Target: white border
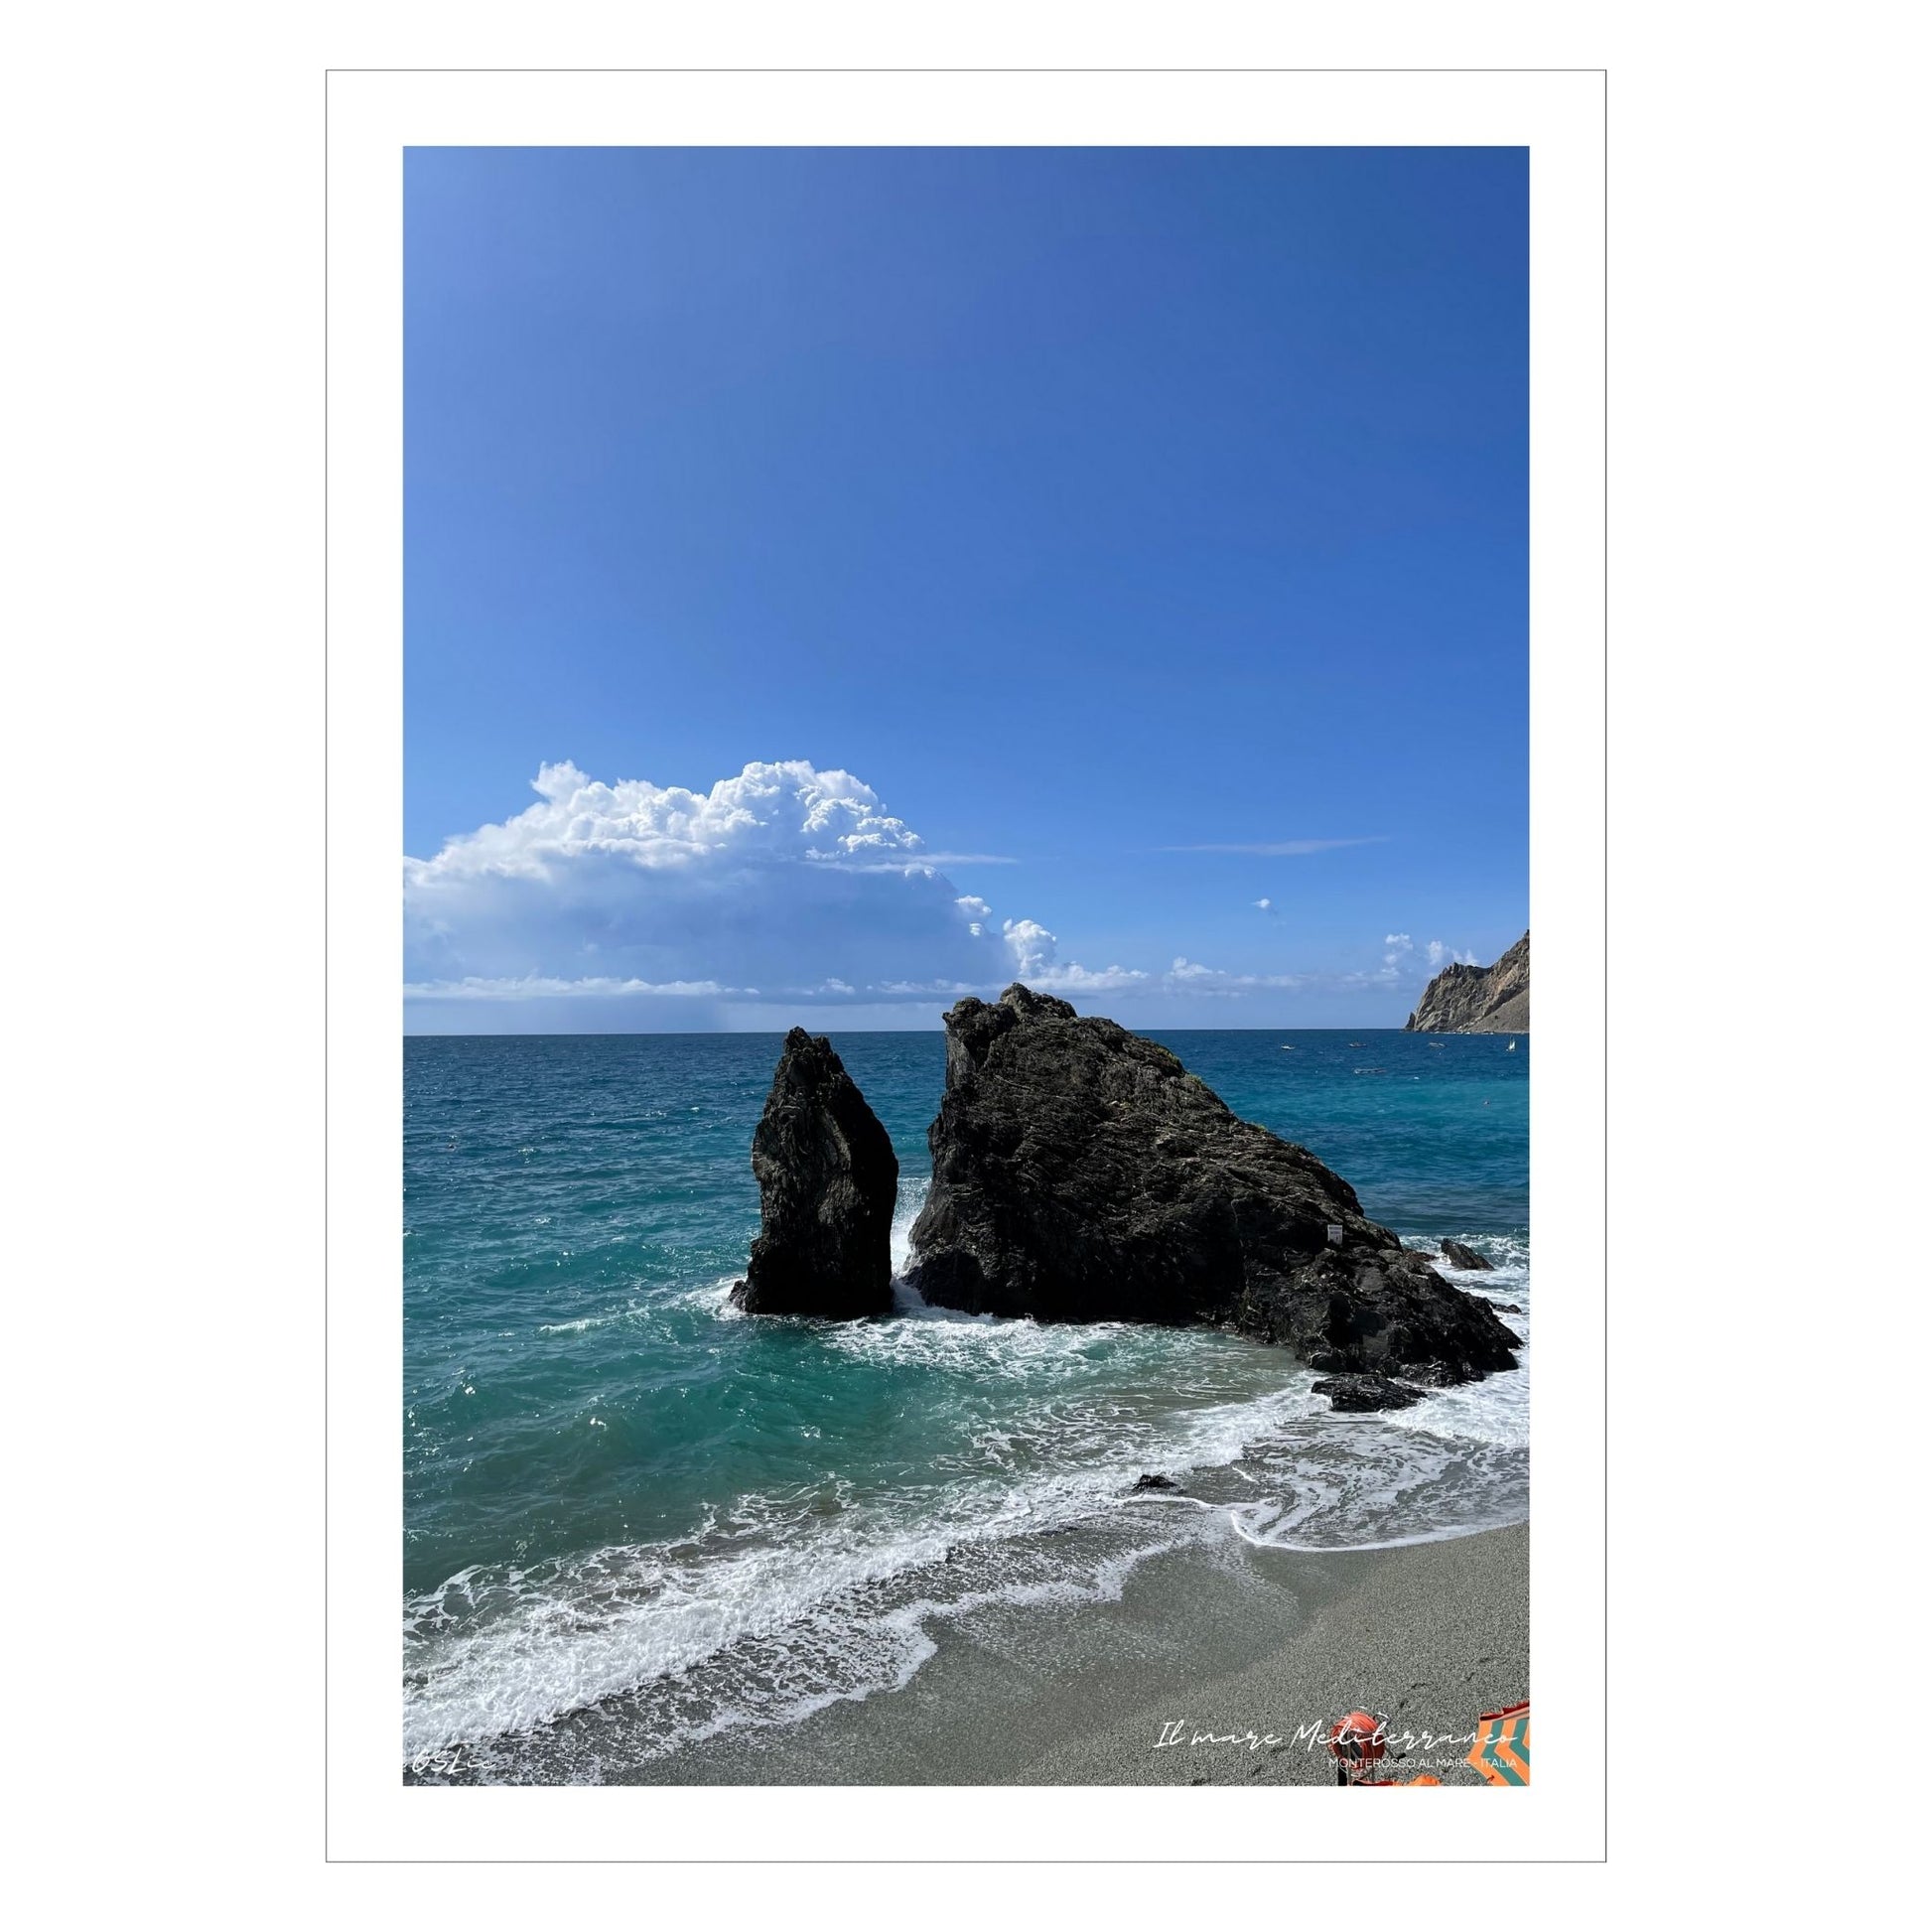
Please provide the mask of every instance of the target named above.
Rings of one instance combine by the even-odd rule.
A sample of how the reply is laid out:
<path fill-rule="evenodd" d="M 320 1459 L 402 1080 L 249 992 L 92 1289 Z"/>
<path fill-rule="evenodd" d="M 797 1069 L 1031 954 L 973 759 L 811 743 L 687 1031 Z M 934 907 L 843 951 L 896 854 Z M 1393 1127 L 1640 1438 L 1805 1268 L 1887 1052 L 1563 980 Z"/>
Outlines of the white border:
<path fill-rule="evenodd" d="M 1265 1845 L 1280 1859 L 1593 1860 L 1603 1856 L 1603 76 L 1594 71 L 1308 71 L 1308 72 L 337 72 L 329 83 L 329 1856 L 334 1860 L 1067 1859 L 1222 1860 Z M 1538 1780 L 1529 1792 L 1449 1791 L 1387 1805 L 1338 1807 L 1276 1789 L 1216 1790 L 1210 1803 L 1168 1789 L 405 1789 L 400 1780 L 401 151 L 407 145 L 1527 145 L 1532 149 L 1532 906 L 1539 964 L 1532 1178 L 1540 1298 L 1532 1576 Z"/>

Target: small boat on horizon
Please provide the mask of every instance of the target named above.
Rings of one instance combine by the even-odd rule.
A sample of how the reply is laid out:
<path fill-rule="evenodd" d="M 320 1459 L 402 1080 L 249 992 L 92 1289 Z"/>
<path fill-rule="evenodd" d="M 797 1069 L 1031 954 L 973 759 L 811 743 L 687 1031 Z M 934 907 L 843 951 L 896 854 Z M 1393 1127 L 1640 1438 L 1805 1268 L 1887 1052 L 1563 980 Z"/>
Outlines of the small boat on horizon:
<path fill-rule="evenodd" d="M 1512 1038 L 1509 1042 L 1506 1050 L 1512 1052 L 1517 1051 L 1517 1041 Z"/>

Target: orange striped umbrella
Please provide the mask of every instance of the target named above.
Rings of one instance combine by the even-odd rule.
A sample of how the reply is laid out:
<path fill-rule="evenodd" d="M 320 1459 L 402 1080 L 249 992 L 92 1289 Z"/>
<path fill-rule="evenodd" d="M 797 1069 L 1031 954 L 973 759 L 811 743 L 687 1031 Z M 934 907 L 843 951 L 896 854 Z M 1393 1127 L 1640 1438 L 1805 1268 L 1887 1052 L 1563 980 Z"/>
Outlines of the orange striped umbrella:
<path fill-rule="evenodd" d="M 1527 1701 L 1481 1715 L 1473 1746 L 1466 1759 L 1491 1786 L 1528 1786 L 1530 1782 L 1530 1705 Z"/>

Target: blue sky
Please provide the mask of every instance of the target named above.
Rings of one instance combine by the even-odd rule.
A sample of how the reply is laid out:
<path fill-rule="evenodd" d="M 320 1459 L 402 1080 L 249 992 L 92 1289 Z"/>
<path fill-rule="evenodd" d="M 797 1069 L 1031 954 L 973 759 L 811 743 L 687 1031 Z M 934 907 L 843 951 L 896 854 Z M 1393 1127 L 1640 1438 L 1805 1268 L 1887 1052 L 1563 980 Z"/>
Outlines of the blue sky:
<path fill-rule="evenodd" d="M 958 989 L 1026 976 L 1135 1026 L 1399 1026 L 1435 960 L 1495 957 L 1527 925 L 1527 152 L 1519 149 L 411 150 L 406 163 L 406 1016 L 416 1031 L 931 1025 Z"/>

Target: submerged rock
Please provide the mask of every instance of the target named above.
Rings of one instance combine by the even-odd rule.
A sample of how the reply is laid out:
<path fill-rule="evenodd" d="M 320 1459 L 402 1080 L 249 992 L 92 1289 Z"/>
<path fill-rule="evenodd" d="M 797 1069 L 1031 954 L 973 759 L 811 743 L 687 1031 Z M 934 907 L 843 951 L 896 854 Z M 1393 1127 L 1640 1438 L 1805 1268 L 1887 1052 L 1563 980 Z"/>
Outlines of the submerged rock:
<path fill-rule="evenodd" d="M 897 1196 L 897 1161 L 889 1137 L 826 1038 L 791 1029 L 753 1142 L 752 1165 L 761 1192 L 761 1229 L 752 1248 L 746 1280 L 734 1286 L 731 1298 L 750 1312 L 850 1318 L 886 1312 L 893 1309 L 891 1231 Z"/>
<path fill-rule="evenodd" d="M 1515 1336 L 1479 1300 L 1454 1289 L 1363 1212 L 1352 1188 L 1309 1152 L 1239 1118 L 1169 1050 L 1104 1019 L 1079 1017 L 1068 1003 L 1013 985 L 996 1005 L 967 998 L 948 1013 L 945 1096 L 928 1137 L 934 1169 L 928 1199 L 912 1231 L 912 1283 L 928 1303 L 958 1310 L 1054 1321 L 1215 1322 L 1291 1348 L 1310 1366 L 1328 1371 L 1401 1370 L 1455 1382 L 1515 1366 Z"/>
<path fill-rule="evenodd" d="M 1493 1272 L 1493 1265 L 1477 1251 L 1458 1241 L 1446 1239 L 1441 1242 L 1442 1258 L 1451 1266 L 1464 1271 Z"/>
<path fill-rule="evenodd" d="M 1174 1491 L 1178 1486 L 1172 1477 L 1161 1473 L 1143 1473 L 1132 1486 L 1130 1494 L 1152 1491 Z"/>
<path fill-rule="evenodd" d="M 1375 1373 L 1338 1375 L 1316 1380 L 1311 1392 L 1329 1397 L 1332 1410 L 1343 1413 L 1363 1413 L 1406 1408 L 1422 1400 L 1424 1391 Z"/>

